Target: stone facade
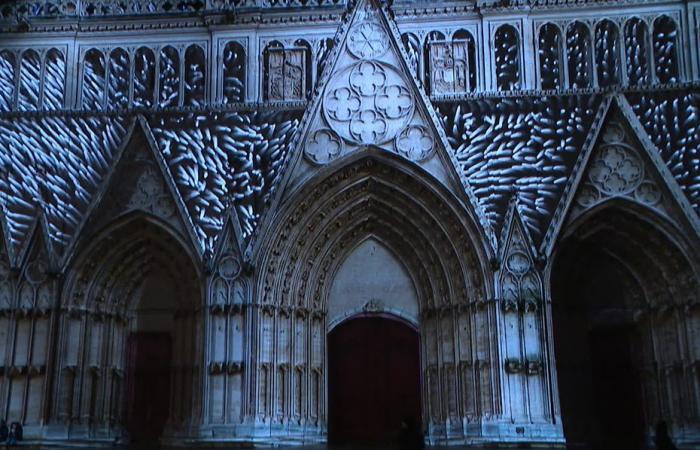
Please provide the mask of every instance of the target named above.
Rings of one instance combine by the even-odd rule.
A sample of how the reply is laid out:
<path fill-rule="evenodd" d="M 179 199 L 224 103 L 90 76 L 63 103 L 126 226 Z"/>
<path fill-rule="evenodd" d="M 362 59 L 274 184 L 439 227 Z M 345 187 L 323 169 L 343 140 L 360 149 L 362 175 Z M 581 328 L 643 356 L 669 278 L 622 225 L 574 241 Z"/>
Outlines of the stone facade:
<path fill-rule="evenodd" d="M 128 442 L 133 402 L 131 336 L 140 333 L 167 333 L 172 346 L 168 409 L 161 441 L 179 445 L 242 443 L 309 444 L 328 440 L 328 332 L 357 315 L 389 315 L 415 326 L 420 335 L 422 417 L 428 443 L 449 445 L 577 442 L 606 428 L 591 422 L 596 406 L 587 397 L 625 403 L 606 391 L 596 367 L 620 360 L 620 372 L 635 389 L 642 438 L 651 443 L 656 422 L 665 420 L 679 445 L 700 445 L 700 13 L 700 1 L 630 0 L 624 2 L 551 0 L 475 1 L 211 0 L 181 1 L 20 0 L 0 6 L 0 397 L 1 416 L 23 422 L 27 440 L 67 444 Z M 601 338 L 628 343 L 620 353 L 595 343 Z"/>

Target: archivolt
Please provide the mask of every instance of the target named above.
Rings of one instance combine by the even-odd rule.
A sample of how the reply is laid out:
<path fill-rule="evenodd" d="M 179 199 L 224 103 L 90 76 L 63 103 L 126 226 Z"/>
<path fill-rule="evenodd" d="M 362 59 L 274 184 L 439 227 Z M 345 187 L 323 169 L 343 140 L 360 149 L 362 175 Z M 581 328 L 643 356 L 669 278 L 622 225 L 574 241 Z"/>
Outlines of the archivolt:
<path fill-rule="evenodd" d="M 155 219 L 143 217 L 131 217 L 109 228 L 92 239 L 92 243 L 85 248 L 69 273 L 62 298 L 62 306 L 67 307 L 92 309 L 99 308 L 125 313 L 133 306 L 129 302 L 133 293 L 153 271 L 159 268 L 169 275 L 178 285 L 177 291 L 180 295 L 176 300 L 178 309 L 199 309 L 201 301 L 199 287 L 199 274 L 193 258 L 179 240 Z M 192 299 L 198 299 L 193 305 Z"/>
<path fill-rule="evenodd" d="M 413 277 L 424 310 L 485 300 L 489 289 L 485 272 L 486 250 L 482 247 L 486 241 L 479 233 L 474 220 L 462 206 L 435 187 L 433 181 L 419 171 L 400 168 L 389 155 L 371 154 L 349 163 L 317 182 L 309 183 L 296 194 L 293 201 L 276 216 L 274 225 L 267 232 L 261 252 L 260 289 L 258 298 L 265 304 L 322 311 L 326 309 L 325 295 L 330 286 L 329 279 L 347 252 L 367 236 L 376 236 L 387 243 L 400 257 Z"/>

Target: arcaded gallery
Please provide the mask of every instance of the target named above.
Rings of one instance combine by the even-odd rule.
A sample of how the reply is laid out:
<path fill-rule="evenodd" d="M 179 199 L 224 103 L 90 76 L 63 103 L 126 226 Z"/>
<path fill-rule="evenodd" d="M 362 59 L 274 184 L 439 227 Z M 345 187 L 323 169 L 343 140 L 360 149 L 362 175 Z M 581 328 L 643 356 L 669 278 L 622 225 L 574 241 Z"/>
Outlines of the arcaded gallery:
<path fill-rule="evenodd" d="M 427 446 L 580 446 L 622 449 L 653 447 L 663 425 L 678 448 L 700 447 L 700 0 L 5 0 L 0 7 L 0 419 L 23 425 L 23 444 L 89 447 L 141 444 L 191 447 L 367 445 L 390 442 L 409 422 L 421 430 Z"/>

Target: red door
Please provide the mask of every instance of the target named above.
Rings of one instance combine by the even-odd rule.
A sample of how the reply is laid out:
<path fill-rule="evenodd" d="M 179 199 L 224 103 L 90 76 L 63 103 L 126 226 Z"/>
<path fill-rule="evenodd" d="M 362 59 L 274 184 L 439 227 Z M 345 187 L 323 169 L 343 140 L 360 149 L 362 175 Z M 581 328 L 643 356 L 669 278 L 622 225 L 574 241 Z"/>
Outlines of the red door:
<path fill-rule="evenodd" d="M 127 403 L 126 408 L 126 425 L 133 442 L 139 444 L 156 442 L 162 433 L 169 414 L 171 349 L 171 339 L 168 333 L 132 333 L 128 339 L 126 394 Z"/>
<path fill-rule="evenodd" d="M 412 327 L 391 318 L 371 316 L 353 319 L 338 326 L 329 334 L 329 442 L 334 443 L 381 443 L 396 439 L 403 420 L 410 420 L 417 424 L 421 424 L 420 386 L 419 335 Z"/>

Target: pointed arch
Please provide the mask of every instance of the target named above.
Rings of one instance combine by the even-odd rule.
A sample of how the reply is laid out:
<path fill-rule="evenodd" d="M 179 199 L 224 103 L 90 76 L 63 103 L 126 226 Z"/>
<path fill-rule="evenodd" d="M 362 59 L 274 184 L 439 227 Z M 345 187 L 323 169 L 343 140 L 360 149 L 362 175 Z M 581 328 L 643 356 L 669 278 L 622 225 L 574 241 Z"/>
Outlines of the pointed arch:
<path fill-rule="evenodd" d="M 180 102 L 181 77 L 180 60 L 180 53 L 174 46 L 166 46 L 161 49 L 159 54 L 158 77 L 159 84 L 158 103 L 159 107 L 174 107 L 179 106 Z"/>
<path fill-rule="evenodd" d="M 51 48 L 46 54 L 44 60 L 45 69 L 43 83 L 43 106 L 45 109 L 56 110 L 64 108 L 66 73 L 66 65 L 65 58 L 62 52 L 55 48 Z"/>
<path fill-rule="evenodd" d="M 553 342 L 556 355 L 565 434 L 568 442 L 583 443 L 587 440 L 606 441 L 620 445 L 638 443 L 648 438 L 653 427 L 662 418 L 669 422 L 671 431 L 696 426 L 700 411 L 693 400 L 700 394 L 692 373 L 668 368 L 685 366 L 697 357 L 700 311 L 696 308 L 700 275 L 696 247 L 673 224 L 656 212 L 625 199 L 619 198 L 594 207 L 572 222 L 561 237 L 549 267 L 547 284 L 552 304 Z M 606 401 L 590 388 L 591 380 L 585 379 L 579 363 L 588 358 L 595 359 L 593 377 L 601 376 L 596 366 L 609 373 L 609 364 L 619 364 L 620 377 L 613 375 L 607 382 L 618 395 L 624 395 L 631 409 L 620 406 L 616 396 Z M 592 399 L 609 409 L 616 417 L 627 412 L 624 431 L 606 415 L 597 417 L 601 425 L 596 431 L 587 427 Z M 598 341 L 604 338 L 605 346 L 616 349 L 608 357 Z M 633 439 L 627 443 L 616 441 L 621 436 Z M 683 436 L 676 435 L 673 440 L 682 443 Z M 572 357 L 573 347 L 579 356 Z"/>
<path fill-rule="evenodd" d="M 107 101 L 107 107 L 110 109 L 125 109 L 129 104 L 130 91 L 131 67 L 130 55 L 123 48 L 117 47 L 110 52 L 108 66 Z"/>
<path fill-rule="evenodd" d="M 204 49 L 200 45 L 195 44 L 188 46 L 185 52 L 184 85 L 184 106 L 203 106 L 205 101 L 206 93 L 206 57 Z"/>
<path fill-rule="evenodd" d="M 16 82 L 16 75 L 18 71 L 16 57 L 15 53 L 8 50 L 2 50 L 0 53 L 0 111 L 9 111 L 15 108 L 16 98 L 15 100 Z"/>
<path fill-rule="evenodd" d="M 296 189 L 257 242 L 252 253 L 253 263 L 258 268 L 254 297 L 259 302 L 260 352 L 256 357 L 257 386 L 266 392 L 262 397 L 271 397 L 275 381 L 262 378 L 275 375 L 267 367 L 276 365 L 277 344 L 271 337 L 271 326 L 280 314 L 303 317 L 302 322 L 285 321 L 296 337 L 294 348 L 288 350 L 299 364 L 310 365 L 313 370 L 303 372 L 304 383 L 311 383 L 310 372 L 325 370 L 324 338 L 330 319 L 328 315 L 329 294 L 336 273 L 350 250 L 369 237 L 377 239 L 389 248 L 404 267 L 412 280 L 418 299 L 424 347 L 424 372 L 427 385 L 423 391 L 427 414 L 425 420 L 439 422 L 449 417 L 458 417 L 468 405 L 462 405 L 449 386 L 457 386 L 457 376 L 470 379 L 469 386 L 476 386 L 475 377 L 483 384 L 478 392 L 469 387 L 465 398 L 479 398 L 474 402 L 481 414 L 497 413 L 502 406 L 491 397 L 501 388 L 494 380 L 492 371 L 497 367 L 492 345 L 495 331 L 491 303 L 492 287 L 487 278 L 488 250 L 474 217 L 442 186 L 419 168 L 376 148 L 352 155 L 323 168 L 315 178 Z M 268 403 L 255 405 L 257 414 L 269 415 Z M 323 426 L 325 417 L 324 403 L 319 403 L 320 419 L 319 426 Z M 478 371 L 464 368 L 478 359 Z M 474 319 L 482 325 L 473 329 L 466 324 Z M 455 370 L 462 362 L 463 370 Z"/>
<path fill-rule="evenodd" d="M 247 68 L 246 59 L 247 57 L 246 50 L 242 44 L 236 41 L 228 41 L 224 48 L 222 65 L 223 67 L 223 101 L 225 104 L 234 103 L 240 103 L 245 100 L 246 90 L 246 72 Z"/>
<path fill-rule="evenodd" d="M 104 55 L 99 49 L 91 48 L 84 54 L 83 63 L 83 71 L 81 97 L 81 101 L 83 109 L 88 110 L 99 110 L 103 108 L 104 104 L 106 84 L 106 64 Z"/>
<path fill-rule="evenodd" d="M 133 106 L 147 108 L 154 105 L 156 73 L 155 60 L 154 52 L 149 47 L 139 47 L 136 51 L 134 59 Z"/>
<path fill-rule="evenodd" d="M 505 24 L 498 27 L 494 34 L 494 49 L 496 77 L 496 83 L 498 90 L 505 91 L 521 89 L 522 78 L 521 74 L 522 70 L 522 64 L 520 52 L 521 40 L 519 31 L 513 25 Z"/>
<path fill-rule="evenodd" d="M 37 110 L 40 106 L 42 62 L 38 52 L 32 49 L 27 49 L 22 54 L 21 58 L 19 82 L 19 90 L 18 105 L 20 110 Z"/>
<path fill-rule="evenodd" d="M 178 233 L 168 224 L 148 214 L 136 212 L 120 218 L 90 236 L 84 236 L 79 243 L 75 258 L 69 261 L 60 300 L 57 349 L 51 422 L 68 425 L 89 416 L 91 423 L 110 423 L 100 435 L 109 440 L 123 438 L 125 429 L 135 433 L 130 418 L 141 413 L 133 410 L 138 400 L 133 397 L 135 384 L 133 360 L 127 358 L 127 353 L 140 350 L 132 345 L 144 332 L 167 336 L 176 352 L 164 362 L 168 373 L 167 382 L 170 386 L 167 427 L 163 430 L 163 437 L 185 432 L 196 423 L 200 398 L 197 386 L 201 379 L 202 338 L 198 323 L 203 305 L 201 273 L 196 255 Z"/>

